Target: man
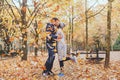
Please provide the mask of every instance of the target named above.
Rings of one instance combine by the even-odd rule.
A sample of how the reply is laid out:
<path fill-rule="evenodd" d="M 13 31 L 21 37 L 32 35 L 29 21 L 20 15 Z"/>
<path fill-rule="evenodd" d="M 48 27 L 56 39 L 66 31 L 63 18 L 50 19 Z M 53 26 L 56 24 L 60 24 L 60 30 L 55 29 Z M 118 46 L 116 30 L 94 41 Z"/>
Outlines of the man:
<path fill-rule="evenodd" d="M 51 23 L 47 23 L 46 30 L 46 31 L 48 34 L 48 36 L 46 38 L 46 44 L 48 51 L 48 58 L 45 64 L 46 71 L 45 69 L 43 72 L 43 76 L 51 75 L 55 74 L 50 70 L 52 70 L 53 64 L 55 57 L 56 47 L 55 43 L 56 45 L 56 39 L 60 37 L 56 36 L 56 33 L 54 25 L 56 20 L 56 18 L 53 18 L 51 21 Z"/>

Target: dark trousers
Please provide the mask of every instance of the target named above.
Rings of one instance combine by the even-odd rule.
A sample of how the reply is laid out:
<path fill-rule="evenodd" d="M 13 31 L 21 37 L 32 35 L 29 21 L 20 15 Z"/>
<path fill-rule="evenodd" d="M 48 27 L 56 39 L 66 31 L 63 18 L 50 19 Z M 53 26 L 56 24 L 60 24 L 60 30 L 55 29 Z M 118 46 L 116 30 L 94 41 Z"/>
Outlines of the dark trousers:
<path fill-rule="evenodd" d="M 45 64 L 46 69 L 45 72 L 48 72 L 52 70 L 53 64 L 55 57 L 55 55 L 53 49 L 51 49 L 48 47 L 47 46 L 48 52 L 48 58 Z"/>
<path fill-rule="evenodd" d="M 60 67 L 64 67 L 64 61 L 67 61 L 72 59 L 70 57 L 66 57 L 66 59 L 61 61 L 59 61 L 59 63 Z"/>

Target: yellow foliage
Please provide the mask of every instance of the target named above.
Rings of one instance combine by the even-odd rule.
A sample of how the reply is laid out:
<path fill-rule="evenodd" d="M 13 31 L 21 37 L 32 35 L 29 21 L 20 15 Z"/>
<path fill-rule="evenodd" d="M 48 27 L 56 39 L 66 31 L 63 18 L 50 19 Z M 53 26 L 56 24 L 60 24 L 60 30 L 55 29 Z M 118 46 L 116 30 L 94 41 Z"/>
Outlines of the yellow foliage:
<path fill-rule="evenodd" d="M 40 21 L 38 21 L 38 27 L 40 30 L 43 26 L 42 22 Z"/>
<path fill-rule="evenodd" d="M 40 35 L 42 40 L 45 40 L 47 35 L 47 33 L 45 32 L 41 32 Z"/>
<path fill-rule="evenodd" d="M 35 41 L 35 39 L 30 39 L 30 43 L 34 43 Z"/>

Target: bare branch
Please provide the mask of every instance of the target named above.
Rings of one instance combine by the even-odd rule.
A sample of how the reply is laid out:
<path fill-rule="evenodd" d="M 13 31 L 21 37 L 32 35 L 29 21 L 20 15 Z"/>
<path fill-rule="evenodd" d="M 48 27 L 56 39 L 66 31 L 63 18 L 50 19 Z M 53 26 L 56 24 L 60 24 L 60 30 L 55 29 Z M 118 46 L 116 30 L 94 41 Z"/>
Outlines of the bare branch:
<path fill-rule="evenodd" d="M 27 7 L 29 13 L 31 16 L 31 12 L 29 8 Z"/>
<path fill-rule="evenodd" d="M 99 1 L 97 0 L 96 1 L 92 6 L 90 6 L 86 12 L 87 12 L 93 8 L 95 6 L 93 5 L 97 5 L 95 4 Z"/>
<path fill-rule="evenodd" d="M 22 6 L 22 2 L 21 4 L 20 0 L 18 0 L 20 7 Z"/>
<path fill-rule="evenodd" d="M 29 31 L 35 36 L 36 35 L 35 31 L 31 30 Z"/>
<path fill-rule="evenodd" d="M 39 8 L 40 2 L 36 7 L 31 14 L 31 16 L 35 13 L 33 12 L 37 12 L 35 11 Z"/>
<path fill-rule="evenodd" d="M 5 8 L 8 13 L 9 14 L 12 19 L 13 17 L 8 10 L 8 9 Z"/>
<path fill-rule="evenodd" d="M 9 6 L 13 15 L 15 19 L 17 19 L 13 10 L 11 6 L 8 2 L 9 1 L 5 0 L 6 2 Z"/>
<path fill-rule="evenodd" d="M 21 12 L 20 11 L 17 7 L 13 0 L 12 1 L 12 2 L 17 10 L 20 16 L 21 16 Z"/>
<path fill-rule="evenodd" d="M 39 10 L 39 9 L 40 8 L 36 9 L 34 13 L 35 13 L 31 21 L 30 22 L 27 26 L 27 29 L 29 27 L 36 16 Z M 42 8 L 46 3 L 48 2 L 46 2 L 42 4 Z M 29 20 L 30 20 L 30 19 L 29 18 Z"/>
<path fill-rule="evenodd" d="M 88 19 L 97 15 L 102 12 L 105 8 L 107 6 L 104 6 L 101 10 L 94 14 L 86 18 L 88 18 Z"/>

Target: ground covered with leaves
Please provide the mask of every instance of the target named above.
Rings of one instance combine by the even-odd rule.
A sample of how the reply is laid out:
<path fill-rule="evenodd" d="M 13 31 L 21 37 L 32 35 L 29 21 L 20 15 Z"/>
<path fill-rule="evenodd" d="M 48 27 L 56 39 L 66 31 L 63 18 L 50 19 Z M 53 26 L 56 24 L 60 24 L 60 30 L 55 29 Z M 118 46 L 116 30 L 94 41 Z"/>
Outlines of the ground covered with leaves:
<path fill-rule="evenodd" d="M 57 75 L 53 76 L 43 77 L 41 74 L 43 69 L 45 68 L 43 66 L 46 60 L 47 56 L 48 55 L 41 55 L 43 56 L 39 56 L 36 58 L 32 57 L 34 56 L 29 56 L 27 61 L 21 61 L 19 56 L 14 58 L 10 58 L 5 60 L 0 60 L 0 80 L 120 80 L 120 61 L 111 61 L 110 66 L 110 68 L 106 69 L 104 69 L 104 62 L 102 62 L 99 64 L 95 64 L 92 62 L 91 62 L 78 58 L 78 63 L 73 63 L 75 62 L 69 61 L 65 62 L 65 76 L 61 77 L 57 76 L 60 70 L 57 58 L 57 56 L 54 63 L 53 72 Z"/>

